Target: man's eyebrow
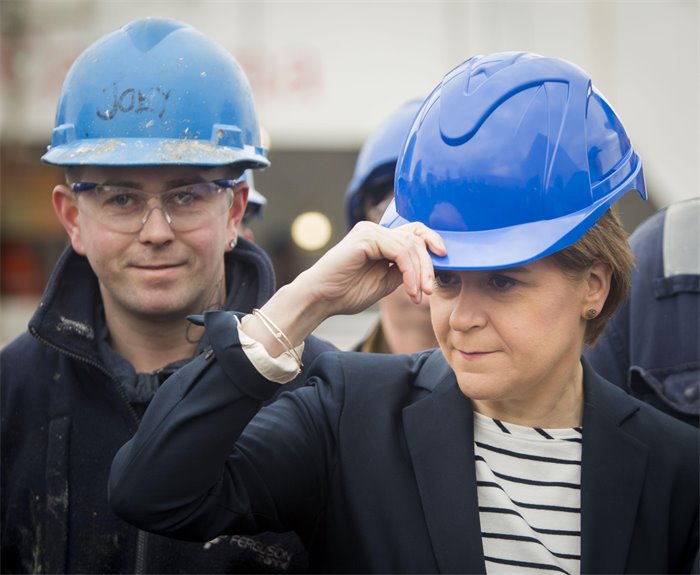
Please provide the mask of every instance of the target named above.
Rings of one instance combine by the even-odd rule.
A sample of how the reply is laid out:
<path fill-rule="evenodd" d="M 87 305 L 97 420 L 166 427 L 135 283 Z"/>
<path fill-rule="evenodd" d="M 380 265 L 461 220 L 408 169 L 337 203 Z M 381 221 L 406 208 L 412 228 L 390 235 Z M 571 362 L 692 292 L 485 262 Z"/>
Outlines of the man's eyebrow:
<path fill-rule="evenodd" d="M 162 184 L 162 191 L 165 191 L 182 186 L 206 182 L 206 180 L 200 177 L 192 176 L 193 177 L 180 178 L 167 181 Z M 129 188 L 140 190 L 144 187 L 142 183 L 134 181 L 124 180 L 116 178 L 107 178 L 100 182 L 90 182 L 93 183 L 97 183 L 100 185 L 106 185 Z"/>
<path fill-rule="evenodd" d="M 110 179 L 108 178 L 102 182 L 101 181 L 101 185 L 108 185 L 122 187 L 132 188 L 136 189 L 140 189 L 143 187 L 138 183 L 125 180 Z"/>
<path fill-rule="evenodd" d="M 186 177 L 170 180 L 164 183 L 164 190 L 167 190 L 187 185 L 202 183 L 209 181 L 199 176 L 193 176 L 189 177 Z"/>

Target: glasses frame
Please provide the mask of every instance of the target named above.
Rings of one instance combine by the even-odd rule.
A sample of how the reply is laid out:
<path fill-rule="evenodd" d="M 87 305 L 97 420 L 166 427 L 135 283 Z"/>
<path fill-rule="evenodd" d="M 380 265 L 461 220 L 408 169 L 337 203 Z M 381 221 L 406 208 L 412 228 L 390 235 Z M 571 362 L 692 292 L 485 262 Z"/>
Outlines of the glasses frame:
<path fill-rule="evenodd" d="M 209 181 L 195 182 L 170 189 L 153 196 L 165 196 L 172 192 L 181 188 L 185 188 L 190 185 L 205 184 L 211 184 L 225 191 L 229 196 L 228 205 L 226 209 L 230 208 L 233 199 L 234 189 L 236 185 L 244 180 L 242 176 L 236 179 L 218 179 Z M 150 207 L 147 203 L 141 217 L 141 224 L 139 228 L 133 231 L 122 230 L 107 226 L 114 231 L 125 233 L 139 233 L 143 228 L 150 217 L 152 212 L 157 209 L 161 211 L 166 221 L 173 231 L 180 232 L 191 231 L 203 226 L 196 226 L 190 229 L 180 230 L 172 228 L 173 217 L 164 205 Z M 94 191 L 103 186 L 107 186 L 110 184 L 101 184 L 93 182 L 68 182 L 67 185 L 77 196 L 82 193 Z M 135 191 L 143 195 L 143 191 L 137 188 L 131 188 L 127 186 L 120 186 L 116 185 L 112 187 Z"/>

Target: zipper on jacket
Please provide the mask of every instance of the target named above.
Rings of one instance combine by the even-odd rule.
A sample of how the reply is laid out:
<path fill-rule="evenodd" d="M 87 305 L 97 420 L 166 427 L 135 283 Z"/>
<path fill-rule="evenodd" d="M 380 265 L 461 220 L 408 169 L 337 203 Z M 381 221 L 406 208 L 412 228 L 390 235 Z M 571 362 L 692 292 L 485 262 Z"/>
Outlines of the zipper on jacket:
<path fill-rule="evenodd" d="M 141 575 L 146 573 L 146 563 L 147 553 L 148 533 L 139 529 L 138 531 L 137 544 L 136 557 L 134 575 Z"/>
<path fill-rule="evenodd" d="M 129 402 L 125 392 L 119 384 L 114 378 L 102 365 L 87 358 L 68 351 L 53 344 L 38 334 L 35 328 L 29 328 L 30 333 L 39 341 L 58 352 L 97 369 L 107 376 L 111 384 L 112 389 L 117 393 L 133 417 L 137 426 L 141 419 Z M 139 529 L 137 537 L 135 566 L 134 575 L 141 575 L 145 573 L 147 546 L 147 533 Z"/>

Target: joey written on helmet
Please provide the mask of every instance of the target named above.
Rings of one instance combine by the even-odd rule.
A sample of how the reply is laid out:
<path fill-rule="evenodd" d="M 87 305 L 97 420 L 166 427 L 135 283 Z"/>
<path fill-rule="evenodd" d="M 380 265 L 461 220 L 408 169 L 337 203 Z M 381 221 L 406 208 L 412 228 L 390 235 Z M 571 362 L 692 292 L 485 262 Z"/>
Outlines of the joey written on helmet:
<path fill-rule="evenodd" d="M 110 165 L 114 166 L 171 164 L 213 166 L 234 164 L 242 169 L 266 167 L 269 163 L 260 140 L 260 130 L 250 85 L 241 67 L 225 49 L 192 27 L 174 20 L 155 18 L 146 18 L 133 21 L 92 44 L 76 60 L 68 72 L 59 97 L 51 145 L 42 158 L 46 163 L 62 166 L 87 165 Z"/>
<path fill-rule="evenodd" d="M 646 199 L 641 160 L 634 151 L 619 117 L 582 69 L 564 60 L 520 52 L 505 52 L 471 58 L 447 74 L 424 102 L 413 123 L 396 169 L 395 198 L 380 223 L 391 228 L 416 220 L 439 232 L 448 250 L 445 257 L 432 256 L 437 269 L 492 269 L 520 265 L 563 249 L 577 241 L 618 198 L 633 189 Z"/>

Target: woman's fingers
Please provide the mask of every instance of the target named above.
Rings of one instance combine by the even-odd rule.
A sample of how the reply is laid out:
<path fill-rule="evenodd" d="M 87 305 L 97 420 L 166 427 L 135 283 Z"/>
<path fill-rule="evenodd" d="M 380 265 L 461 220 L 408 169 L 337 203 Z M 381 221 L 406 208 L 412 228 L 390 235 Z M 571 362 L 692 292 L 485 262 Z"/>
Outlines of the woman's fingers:
<path fill-rule="evenodd" d="M 444 245 L 439 235 L 422 224 L 418 223 L 414 223 L 392 230 L 382 230 L 383 241 L 378 244 L 383 257 L 395 263 L 401 272 L 404 288 L 413 301 L 417 303 L 421 301 L 423 292 L 428 295 L 432 292 L 434 277 L 432 261 L 428 249 L 439 255 L 444 255 L 445 251 Z"/>
<path fill-rule="evenodd" d="M 421 249 L 418 250 L 418 255 L 420 259 L 420 288 L 422 293 L 429 295 L 432 293 L 434 284 L 434 271 L 432 259 L 428 250 L 439 256 L 445 255 L 446 251 L 441 237 L 434 231 L 419 223 L 409 224 L 414 226 L 413 233 L 419 240 Z"/>
<path fill-rule="evenodd" d="M 289 337 L 294 336 L 294 341 L 300 341 L 327 318 L 339 314 L 353 314 L 363 310 L 402 285 L 414 302 L 420 302 L 423 295 L 432 293 L 434 275 L 431 256 L 428 249 L 439 255 L 446 253 L 440 236 L 421 224 L 411 224 L 391 230 L 368 222 L 361 222 L 344 238 L 308 269 L 300 274 L 289 284 L 281 288 L 265 305 L 265 310 Z"/>
<path fill-rule="evenodd" d="M 305 280 L 314 299 L 335 313 L 354 313 L 365 308 L 394 290 L 401 284 L 414 302 L 420 302 L 423 294 L 431 294 L 434 278 L 432 262 L 428 248 L 439 255 L 444 254 L 444 246 L 439 235 L 422 224 L 414 223 L 394 229 L 388 229 L 369 222 L 359 222 L 346 237 L 320 259 L 299 281 Z"/>

